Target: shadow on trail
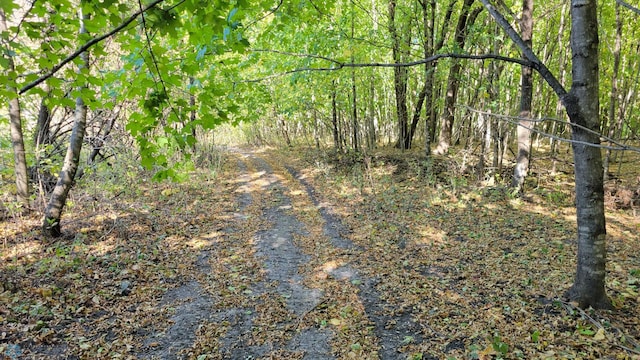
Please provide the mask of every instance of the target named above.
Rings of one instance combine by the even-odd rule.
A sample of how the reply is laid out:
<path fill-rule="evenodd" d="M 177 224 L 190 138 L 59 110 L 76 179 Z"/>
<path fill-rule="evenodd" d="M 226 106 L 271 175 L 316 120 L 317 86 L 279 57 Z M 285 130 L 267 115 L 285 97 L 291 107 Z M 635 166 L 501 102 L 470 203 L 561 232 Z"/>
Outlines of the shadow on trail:
<path fill-rule="evenodd" d="M 266 161 L 247 153 L 240 153 L 238 164 L 237 212 L 232 215 L 240 222 L 228 228 L 228 232 L 236 232 L 243 222 L 253 221 L 248 211 L 261 194 L 267 194 L 266 200 L 259 216 L 270 224 L 270 228 L 259 230 L 253 239 L 256 256 L 261 259 L 265 277 L 245 291 L 248 301 L 243 307 L 215 309 L 215 299 L 204 290 L 201 284 L 194 280 L 167 292 L 161 300 L 161 306 L 175 309 L 171 320 L 174 324 L 162 332 L 147 334 L 143 343 L 145 347 L 137 356 L 147 359 L 179 359 L 187 357 L 185 353 L 194 342 L 199 326 L 205 323 L 225 324 L 228 330 L 219 339 L 218 357 L 234 360 L 289 355 L 308 360 L 336 359 L 332 353 L 330 342 L 334 334 L 332 328 L 298 327 L 303 318 L 326 300 L 322 290 L 309 288 L 303 284 L 304 278 L 297 270 L 311 260 L 311 256 L 303 253 L 294 241 L 294 237 L 308 235 L 304 225 L 288 212 L 292 207 L 291 199 L 286 195 L 287 191 Z M 401 346 L 423 342 L 420 325 L 414 321 L 410 311 L 397 311 L 381 298 L 377 286 L 385 280 L 379 277 L 369 278 L 361 275 L 357 269 L 348 264 L 331 271 L 330 275 L 341 281 L 359 285 L 359 296 L 380 345 L 378 353 L 381 360 L 402 358 Z M 356 256 L 365 250 L 342 235 L 349 232 L 328 204 L 320 203 L 312 186 L 291 167 L 287 167 L 288 171 L 302 184 L 324 220 L 323 232 L 332 245 Z M 196 265 L 199 272 L 210 276 L 210 250 L 204 249 L 199 255 Z M 283 320 L 271 323 L 266 329 L 260 311 L 279 311 Z M 280 334 L 271 337 L 266 334 Z"/>
<path fill-rule="evenodd" d="M 229 322 L 230 328 L 222 339 L 221 353 L 225 359 L 242 359 L 262 357 L 277 351 L 290 351 L 302 353 L 304 359 L 312 360 L 333 359 L 329 342 L 332 334 L 329 329 L 321 329 L 309 328 L 298 331 L 296 323 L 323 301 L 323 292 L 318 289 L 311 289 L 302 284 L 303 278 L 298 272 L 298 268 L 309 260 L 309 255 L 304 254 L 294 243 L 294 235 L 305 235 L 304 225 L 285 211 L 291 208 L 291 202 L 270 166 L 262 159 L 245 156 L 261 174 L 259 182 L 253 179 L 254 184 L 249 184 L 252 180 L 246 173 L 248 167 L 243 161 L 239 161 L 239 169 L 245 174 L 241 175 L 240 192 L 240 211 L 245 210 L 253 201 L 251 194 L 257 184 L 260 191 L 269 192 L 274 196 L 271 206 L 264 208 L 262 215 L 273 227 L 259 232 L 254 240 L 256 249 L 256 255 L 264 261 L 265 279 L 254 285 L 248 293 L 257 307 L 267 298 L 284 299 L 286 310 L 292 314 L 291 319 L 285 323 L 272 324 L 279 330 L 286 332 L 295 332 L 293 336 L 283 344 L 276 341 L 267 341 L 262 344 L 256 344 L 255 332 L 259 330 L 254 323 L 257 317 L 256 308 L 237 309 L 227 309 L 213 316 L 217 322 Z"/>
<path fill-rule="evenodd" d="M 359 296 L 360 300 L 363 304 L 368 317 L 374 324 L 374 332 L 379 340 L 380 350 L 378 354 L 382 360 L 402 358 L 400 347 L 409 343 L 421 343 L 423 339 L 421 335 L 422 331 L 421 326 L 413 320 L 411 312 L 404 311 L 396 313 L 392 307 L 381 299 L 376 286 L 384 280 L 377 277 L 373 278 L 367 278 L 360 275 L 358 271 L 349 265 L 336 268 L 329 273 L 336 279 L 358 284 L 360 289 Z M 328 237 L 332 245 L 339 248 L 360 252 L 366 250 L 359 247 L 350 240 L 340 234 L 347 233 L 347 229 L 333 212 L 330 206 L 319 201 L 312 186 L 292 167 L 286 166 L 287 171 L 303 185 L 312 201 L 325 221 L 323 229 L 324 234 Z"/>

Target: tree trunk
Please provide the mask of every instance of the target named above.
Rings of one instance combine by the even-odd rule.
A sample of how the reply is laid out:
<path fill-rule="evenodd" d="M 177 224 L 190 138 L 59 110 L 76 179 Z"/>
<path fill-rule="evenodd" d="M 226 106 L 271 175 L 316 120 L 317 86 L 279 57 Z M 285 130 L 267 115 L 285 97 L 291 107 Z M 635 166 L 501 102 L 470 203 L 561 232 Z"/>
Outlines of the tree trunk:
<path fill-rule="evenodd" d="M 565 296 L 578 303 L 580 307 L 611 308 L 611 302 L 605 292 L 606 258 L 606 233 L 604 207 L 602 156 L 599 148 L 591 145 L 600 143 L 598 134 L 600 125 L 599 116 L 599 76 L 598 72 L 599 50 L 597 9 L 596 0 L 571 0 L 571 46 L 573 63 L 572 70 L 572 88 L 568 93 L 562 85 L 524 42 L 502 15 L 495 10 L 488 0 L 480 0 L 501 26 L 558 96 L 562 102 L 572 125 L 572 147 L 574 152 L 576 207 L 577 213 L 578 245 L 577 268 L 574 283 Z"/>
<path fill-rule="evenodd" d="M 605 292 L 606 258 L 606 231 L 605 222 L 602 157 L 600 149 L 587 144 L 600 144 L 599 136 L 574 125 L 572 133 L 575 169 L 576 204 L 578 229 L 578 251 L 576 276 L 573 286 L 567 293 L 568 297 L 577 302 L 581 307 L 610 308 L 611 303 Z M 571 104 L 565 104 L 572 123 L 580 125 L 596 132 L 600 131 L 599 110 L 599 47 L 597 9 L 596 0 L 571 0 L 571 45 L 573 60 L 571 98 L 576 101 L 577 109 L 572 115 Z"/>
<path fill-rule="evenodd" d="M 69 192 L 73 184 L 79 163 L 83 140 L 85 133 L 87 114 L 87 108 L 81 96 L 76 97 L 76 106 L 74 124 L 63 166 L 57 184 L 53 191 L 49 202 L 45 210 L 45 214 L 42 226 L 43 232 L 46 236 L 57 237 L 61 235 L 61 230 L 60 221 L 63 209 Z M 87 72 L 89 67 L 89 56 L 88 52 L 83 52 L 80 56 L 81 62 L 78 66 L 78 73 L 83 72 Z M 80 20 L 80 34 L 87 33 L 84 23 L 88 18 L 88 14 L 82 14 L 82 9 L 79 10 Z"/>
<path fill-rule="evenodd" d="M 408 116 L 406 92 L 407 92 L 407 69 L 403 67 L 394 67 L 394 85 L 396 104 L 396 109 L 398 128 L 398 136 L 395 147 L 404 149 L 408 133 Z M 396 0 L 389 0 L 389 30 L 393 42 L 392 49 L 392 54 L 394 63 L 402 63 L 402 53 L 400 37 L 398 36 L 395 21 Z"/>
<path fill-rule="evenodd" d="M 340 135 L 338 125 L 338 117 L 336 99 L 336 94 L 335 81 L 332 82 L 333 88 L 331 95 L 332 97 L 332 115 L 333 135 L 334 145 L 336 150 L 341 150 Z"/>
<path fill-rule="evenodd" d="M 357 114 L 357 92 L 356 83 L 355 68 L 352 68 L 351 74 L 352 88 L 352 128 L 352 138 L 353 148 L 357 153 L 359 150 L 359 145 L 358 141 L 359 135 L 359 126 Z M 351 3 L 351 38 L 350 42 L 351 58 L 351 62 L 354 63 L 355 62 L 355 58 L 353 46 L 353 42 L 355 31 L 354 5 L 355 4 Z"/>
<path fill-rule="evenodd" d="M 447 88 L 445 98 L 444 112 L 439 135 L 439 140 L 438 145 L 435 151 L 438 154 L 447 154 L 451 144 L 453 125 L 455 117 L 455 103 L 457 98 L 457 94 L 459 86 L 459 77 L 461 69 L 461 65 L 459 59 L 452 59 L 453 64 L 450 69 L 447 84 Z M 470 14 L 470 8 L 475 0 L 465 0 L 463 6 L 455 31 L 455 42 L 459 50 L 464 49 L 466 38 L 466 30 L 475 20 L 482 8 L 477 8 L 474 12 Z"/>
<path fill-rule="evenodd" d="M 36 130 L 34 134 L 34 141 L 37 147 L 44 145 L 50 144 L 52 139 L 51 138 L 50 128 L 51 116 L 51 112 L 49 107 L 47 103 L 47 97 L 43 95 L 40 105 L 36 127 Z M 48 92 L 46 88 L 45 91 Z"/>
<path fill-rule="evenodd" d="M 552 159 L 552 166 L 551 173 L 555 174 L 557 170 L 557 155 L 559 142 L 552 137 L 550 141 L 550 155 Z M 559 28 L 557 38 L 558 43 L 562 45 L 563 41 L 567 6 L 563 3 L 561 11 Z M 560 52 L 559 67 L 559 77 L 560 83 L 565 84 L 566 69 L 566 60 L 565 51 L 561 50 Z M 564 128 L 564 125 L 558 126 L 558 122 L 554 122 L 553 125 L 551 134 L 555 136 Z M 556 110 L 556 116 L 560 118 L 563 110 L 561 102 L 558 102 Z"/>
<path fill-rule="evenodd" d="M 357 152 L 359 151 L 359 147 L 358 140 L 359 133 L 358 129 L 359 127 L 357 115 L 357 98 L 355 78 L 355 70 L 352 73 L 352 128 L 353 126 L 352 133 L 352 137 L 353 149 Z"/>
<path fill-rule="evenodd" d="M 377 99 L 377 94 L 375 86 L 375 81 L 371 81 L 370 83 L 369 108 L 370 114 L 367 120 L 367 136 L 366 134 L 367 141 L 367 145 L 368 149 L 374 149 L 376 146 L 376 135 L 377 113 L 376 107 Z"/>
<path fill-rule="evenodd" d="M 415 106 L 414 112 L 409 132 L 405 140 L 404 149 L 410 149 L 412 145 L 412 141 L 420 116 L 422 109 L 428 90 L 427 76 L 425 76 L 425 83 L 422 89 L 419 94 L 417 102 Z"/>
<path fill-rule="evenodd" d="M 531 144 L 531 115 L 533 92 L 532 69 L 527 66 L 522 66 L 521 71 L 521 94 L 519 116 L 519 124 L 517 127 L 517 136 L 518 152 L 512 180 L 512 187 L 518 192 L 522 192 L 525 179 L 528 173 Z M 533 15 L 533 0 L 523 0 L 523 7 L 521 23 L 521 35 L 524 42 L 530 49 L 532 45 Z"/>
<path fill-rule="evenodd" d="M 292 144 L 291 139 L 289 133 L 287 122 L 285 121 L 284 117 L 279 114 L 276 114 L 278 121 L 280 125 L 283 136 L 288 147 L 292 147 Z"/>
<path fill-rule="evenodd" d="M 617 121 L 615 121 L 616 109 L 616 102 L 618 94 L 618 79 L 620 64 L 621 38 L 622 36 L 622 22 L 620 16 L 620 6 L 617 2 L 615 6 L 616 22 L 616 36 L 613 54 L 614 58 L 614 66 L 612 76 L 612 83 L 608 115 L 609 121 L 608 137 L 612 139 L 615 134 Z M 609 166 L 611 155 L 611 149 L 607 149 L 606 152 L 603 165 L 603 171 L 604 181 L 609 180 Z"/>
<path fill-rule="evenodd" d="M 6 56 L 8 67 L 10 73 L 8 77 L 9 83 L 8 88 L 11 93 L 15 93 L 15 97 L 9 100 L 10 134 L 12 143 L 12 147 L 14 155 L 14 167 L 17 195 L 17 199 L 23 207 L 23 211 L 29 211 L 30 206 L 29 201 L 29 184 L 23 135 L 22 130 L 22 123 L 20 102 L 15 85 L 11 83 L 15 82 L 15 68 L 12 56 Z M 7 32 L 6 15 L 3 9 L 0 9 L 0 32 Z M 7 48 L 11 44 L 6 44 Z"/>
<path fill-rule="evenodd" d="M 102 135 L 98 134 L 98 140 L 94 143 L 93 148 L 88 158 L 88 164 L 94 163 L 96 158 L 100 153 L 103 149 L 106 142 L 114 126 L 117 119 L 117 115 L 111 113 L 112 117 L 109 122 Z M 104 154 L 102 154 L 101 157 L 104 158 Z"/>
<path fill-rule="evenodd" d="M 315 101 L 315 94 L 312 98 L 312 102 L 313 110 L 312 108 L 313 126 L 313 132 L 314 142 L 316 149 L 320 149 L 320 135 L 319 122 Z"/>
<path fill-rule="evenodd" d="M 193 142 L 191 146 L 192 153 L 196 153 L 196 145 L 197 141 L 196 140 L 197 136 L 196 125 L 197 116 L 196 101 L 196 97 L 192 88 L 195 84 L 195 80 L 192 76 L 189 79 L 189 90 L 190 94 L 189 96 L 190 116 L 191 135 L 193 138 Z"/>
<path fill-rule="evenodd" d="M 438 41 L 436 43 L 435 30 L 435 18 L 437 3 L 435 0 L 420 0 L 423 14 L 424 39 L 424 57 L 427 58 L 437 52 L 443 47 L 445 40 L 446 28 L 450 21 L 456 1 L 451 0 L 448 5 L 439 35 Z M 425 114 L 425 156 L 428 158 L 431 154 L 431 144 L 435 134 L 436 126 L 436 114 L 434 100 L 435 96 L 434 85 L 434 80 L 437 62 L 430 62 L 425 64 L 425 85 L 426 91 L 424 100 Z M 430 7 L 431 11 L 427 11 Z"/>

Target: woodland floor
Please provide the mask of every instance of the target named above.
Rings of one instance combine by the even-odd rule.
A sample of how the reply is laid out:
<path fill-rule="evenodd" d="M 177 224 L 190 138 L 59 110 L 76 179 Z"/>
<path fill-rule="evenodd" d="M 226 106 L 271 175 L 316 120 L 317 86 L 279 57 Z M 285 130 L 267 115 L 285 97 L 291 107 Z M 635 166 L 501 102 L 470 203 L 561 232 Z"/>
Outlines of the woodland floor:
<path fill-rule="evenodd" d="M 576 255 L 575 212 L 572 206 L 571 179 L 565 174 L 532 174 L 525 199 L 515 198 L 502 186 L 477 186 L 461 162 L 438 158 L 429 168 L 442 176 L 426 176 L 418 156 L 405 154 L 358 157 L 314 151 L 228 149 L 211 161 L 218 171 L 198 170 L 187 183 L 177 184 L 148 182 L 132 166 L 128 176 L 82 180 L 71 199 L 62 223 L 65 236 L 54 241 L 39 237 L 37 216 L 0 221 L 0 356 L 6 359 L 416 359 L 640 359 L 640 237 L 640 219 L 632 209 L 608 209 L 608 260 L 607 289 L 616 307 L 610 311 L 581 310 L 561 298 L 572 282 Z M 638 179 L 626 179 L 625 184 L 637 185 Z"/>

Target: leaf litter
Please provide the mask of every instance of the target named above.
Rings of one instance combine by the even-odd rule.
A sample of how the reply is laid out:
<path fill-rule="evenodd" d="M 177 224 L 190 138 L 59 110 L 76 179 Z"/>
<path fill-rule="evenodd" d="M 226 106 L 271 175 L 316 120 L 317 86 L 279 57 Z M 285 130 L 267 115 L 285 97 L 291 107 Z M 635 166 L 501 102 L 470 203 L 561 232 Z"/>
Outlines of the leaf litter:
<path fill-rule="evenodd" d="M 81 201 L 67 212 L 66 237 L 52 242 L 39 238 L 36 217 L 3 224 L 2 271 L 0 277 L 0 354 L 7 358 L 244 359 L 248 357 L 268 359 L 352 359 L 638 358 L 640 262 L 637 255 L 638 220 L 624 211 L 609 211 L 608 291 L 617 307 L 612 311 L 582 310 L 562 300 L 562 293 L 570 286 L 575 263 L 575 218 L 569 196 L 542 196 L 526 201 L 514 199 L 499 187 L 474 188 L 462 177 L 425 178 L 409 160 L 400 167 L 397 158 L 376 158 L 368 167 L 351 158 L 349 168 L 319 152 L 253 151 L 237 150 L 229 152 L 216 178 L 195 174 L 196 181 L 184 184 L 141 184 L 114 199 L 105 194 L 89 204 Z"/>

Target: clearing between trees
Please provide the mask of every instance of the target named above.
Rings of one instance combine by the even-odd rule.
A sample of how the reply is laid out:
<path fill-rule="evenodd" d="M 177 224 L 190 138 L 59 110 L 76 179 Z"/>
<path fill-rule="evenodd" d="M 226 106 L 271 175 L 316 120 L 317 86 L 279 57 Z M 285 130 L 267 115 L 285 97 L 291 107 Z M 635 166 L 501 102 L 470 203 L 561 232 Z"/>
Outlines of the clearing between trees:
<path fill-rule="evenodd" d="M 426 176 L 419 158 L 406 151 L 401 157 L 382 152 L 363 156 L 316 151 L 228 148 L 182 184 L 152 183 L 139 173 L 112 174 L 113 179 L 87 179 L 78 190 L 63 221 L 64 237 L 53 240 L 41 238 L 38 217 L 6 219 L 1 225 L 0 320 L 0 353 L 7 359 L 87 359 L 92 358 L 159 359 L 415 359 L 574 358 L 637 359 L 640 353 L 640 319 L 638 235 L 640 220 L 629 210 L 608 210 L 608 292 L 616 308 L 610 311 L 581 310 L 561 296 L 572 284 L 576 252 L 575 213 L 571 197 L 571 180 L 563 173 L 538 177 L 529 197 L 517 199 L 501 186 L 471 187 L 468 173 L 453 174 L 454 161 L 436 157 L 430 165 L 442 167 L 443 178 Z"/>

